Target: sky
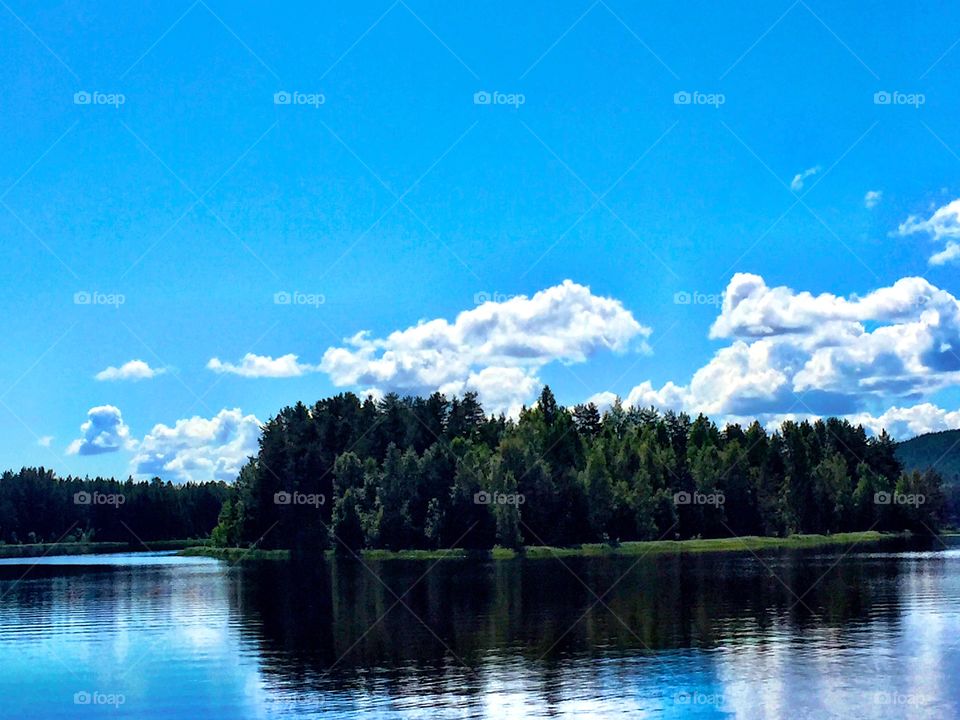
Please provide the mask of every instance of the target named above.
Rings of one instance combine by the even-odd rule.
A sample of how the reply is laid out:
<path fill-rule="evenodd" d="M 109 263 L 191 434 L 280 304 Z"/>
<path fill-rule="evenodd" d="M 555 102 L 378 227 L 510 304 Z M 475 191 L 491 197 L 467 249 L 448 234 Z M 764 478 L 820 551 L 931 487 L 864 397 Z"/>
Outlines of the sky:
<path fill-rule="evenodd" d="M 0 468 L 43 465 L 65 474 L 231 480 L 256 445 L 259 424 L 298 399 L 309 403 L 338 392 L 479 394 L 487 410 L 514 414 L 548 383 L 562 403 L 649 405 L 776 427 L 783 419 L 839 415 L 900 437 L 960 426 L 960 125 L 960 6 L 944 2 L 909 7 L 893 2 L 626 3 L 619 0 L 462 4 L 410 0 L 339 3 L 176 2 L 123 4 L 2 0 L 0 4 L 0 338 Z"/>

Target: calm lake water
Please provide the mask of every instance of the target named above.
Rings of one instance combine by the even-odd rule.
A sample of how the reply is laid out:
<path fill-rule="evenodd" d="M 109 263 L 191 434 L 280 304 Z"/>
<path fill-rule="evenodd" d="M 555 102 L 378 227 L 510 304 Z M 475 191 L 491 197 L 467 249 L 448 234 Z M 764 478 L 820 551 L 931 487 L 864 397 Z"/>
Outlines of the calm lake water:
<path fill-rule="evenodd" d="M 158 553 L 0 560 L 0 718 L 96 718 L 432 718 L 953 718 L 960 717 L 960 541 L 949 539 L 855 549 L 736 554 L 486 562 L 474 561 L 349 563 L 245 563 L 234 568 L 222 561 Z"/>

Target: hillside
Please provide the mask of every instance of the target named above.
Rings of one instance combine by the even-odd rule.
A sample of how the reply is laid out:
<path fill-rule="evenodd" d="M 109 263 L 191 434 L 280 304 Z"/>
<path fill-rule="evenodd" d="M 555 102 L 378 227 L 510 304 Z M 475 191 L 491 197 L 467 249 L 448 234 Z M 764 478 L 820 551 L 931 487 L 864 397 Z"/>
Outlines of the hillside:
<path fill-rule="evenodd" d="M 948 484 L 960 484 L 960 430 L 951 430 L 941 432 L 925 434 L 897 444 L 896 456 L 907 470 L 916 469 L 923 470 L 935 464 L 937 469 Z"/>

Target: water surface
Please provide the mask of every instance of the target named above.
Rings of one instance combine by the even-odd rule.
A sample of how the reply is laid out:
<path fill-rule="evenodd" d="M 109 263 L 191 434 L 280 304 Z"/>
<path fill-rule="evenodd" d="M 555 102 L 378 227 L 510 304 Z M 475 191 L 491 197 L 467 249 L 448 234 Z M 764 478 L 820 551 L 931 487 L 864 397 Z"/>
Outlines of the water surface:
<path fill-rule="evenodd" d="M 960 718 L 960 543 L 950 539 L 856 549 L 644 557 L 480 562 L 470 560 L 353 562 L 243 563 L 153 553 L 0 559 L 0 717 L 5 718 L 432 718 Z"/>

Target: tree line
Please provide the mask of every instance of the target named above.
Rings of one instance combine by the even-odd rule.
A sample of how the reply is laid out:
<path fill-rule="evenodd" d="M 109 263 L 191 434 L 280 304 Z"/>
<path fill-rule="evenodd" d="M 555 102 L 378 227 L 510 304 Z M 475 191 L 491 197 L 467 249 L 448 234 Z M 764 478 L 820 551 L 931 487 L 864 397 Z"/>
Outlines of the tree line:
<path fill-rule="evenodd" d="M 230 486 L 222 482 L 191 483 L 178 486 L 155 477 L 151 481 L 117 480 L 105 478 L 58 477 L 52 470 L 41 467 L 2 472 L 0 476 L 0 543 L 16 544 L 54 542 L 128 542 L 135 544 L 143 541 L 208 537 L 216 523 L 223 504 L 232 494 Z"/>
<path fill-rule="evenodd" d="M 544 388 L 535 406 L 523 409 L 516 420 L 487 415 L 473 393 L 451 400 L 438 393 L 423 398 L 389 394 L 379 400 L 343 393 L 308 406 L 301 403 L 284 408 L 264 425 L 258 452 L 242 469 L 221 510 L 213 536 L 217 544 L 311 551 L 330 547 L 349 554 L 364 548 L 406 549 L 511 547 L 744 535 L 779 535 L 878 529 L 934 533 L 942 523 L 945 498 L 937 472 L 905 472 L 895 454 L 896 443 L 885 433 L 869 438 L 863 428 L 835 418 L 812 422 L 786 422 L 772 434 L 756 421 L 746 428 L 733 424 L 721 429 L 707 417 L 615 405 L 602 414 L 593 403 L 568 409 L 558 404 L 549 387 Z"/>

